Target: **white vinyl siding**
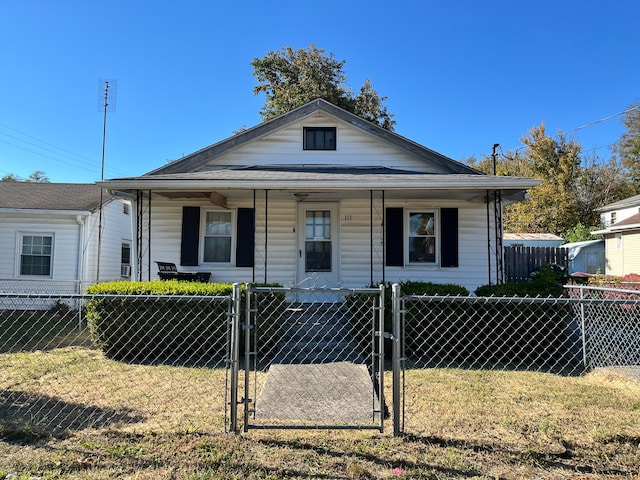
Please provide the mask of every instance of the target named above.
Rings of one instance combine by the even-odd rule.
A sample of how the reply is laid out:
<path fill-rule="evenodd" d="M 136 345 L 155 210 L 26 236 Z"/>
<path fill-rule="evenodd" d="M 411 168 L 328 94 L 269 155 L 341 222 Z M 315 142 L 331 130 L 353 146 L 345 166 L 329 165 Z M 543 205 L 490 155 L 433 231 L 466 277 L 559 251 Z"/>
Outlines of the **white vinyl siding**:
<path fill-rule="evenodd" d="M 392 283 L 407 280 L 416 280 L 463 285 L 472 291 L 480 285 L 488 283 L 486 205 L 481 203 L 432 201 L 388 202 L 383 206 L 379 191 L 375 193 L 372 212 L 370 199 L 346 199 L 339 202 L 339 258 L 340 284 L 348 288 L 368 286 L 373 276 L 373 284 L 381 283 L 383 275 L 383 208 L 401 206 L 412 211 L 436 211 L 440 208 L 458 208 L 459 268 L 441 268 L 436 264 L 414 264 L 403 267 L 385 267 L 385 280 Z M 265 191 L 257 191 L 255 211 L 256 225 L 255 246 L 255 267 L 235 268 L 233 258 L 230 264 L 205 264 L 195 267 L 178 267 L 185 271 L 211 271 L 213 282 L 251 282 L 255 271 L 255 282 L 279 283 L 285 286 L 293 286 L 303 280 L 296 277 L 300 246 L 297 239 L 297 203 L 295 199 L 267 198 L 268 211 L 265 212 Z M 179 265 L 182 209 L 184 205 L 201 207 L 201 215 L 212 206 L 208 201 L 171 200 L 155 195 L 152 202 L 152 237 L 154 241 L 151 261 L 171 261 Z M 230 195 L 226 200 L 231 210 L 254 207 L 253 200 L 236 200 Z M 157 279 L 157 268 L 152 263 L 151 276 Z M 492 255 L 491 262 L 495 269 L 495 261 Z M 370 226 L 373 214 L 373 232 Z M 495 246 L 492 227 L 492 244 Z"/>
<path fill-rule="evenodd" d="M 217 158 L 215 162 L 215 169 L 224 166 L 306 165 L 340 165 L 356 167 L 391 167 L 399 169 L 407 169 L 429 173 L 444 173 L 443 169 L 437 164 L 430 165 L 367 133 L 343 123 L 338 123 L 332 118 L 317 114 L 311 118 L 303 120 L 271 133 L 263 138 L 253 141 Z M 303 127 L 319 127 L 336 126 L 337 150 L 303 150 Z M 213 167 L 205 165 L 198 170 L 208 170 Z"/>

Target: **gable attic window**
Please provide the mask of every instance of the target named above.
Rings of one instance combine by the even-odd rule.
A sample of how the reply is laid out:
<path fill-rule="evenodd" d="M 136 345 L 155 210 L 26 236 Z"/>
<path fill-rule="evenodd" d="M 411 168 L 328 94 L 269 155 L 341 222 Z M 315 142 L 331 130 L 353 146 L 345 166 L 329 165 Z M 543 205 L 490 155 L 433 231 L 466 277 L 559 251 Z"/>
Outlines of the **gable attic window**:
<path fill-rule="evenodd" d="M 303 146 L 304 150 L 336 150 L 336 127 L 303 127 Z"/>

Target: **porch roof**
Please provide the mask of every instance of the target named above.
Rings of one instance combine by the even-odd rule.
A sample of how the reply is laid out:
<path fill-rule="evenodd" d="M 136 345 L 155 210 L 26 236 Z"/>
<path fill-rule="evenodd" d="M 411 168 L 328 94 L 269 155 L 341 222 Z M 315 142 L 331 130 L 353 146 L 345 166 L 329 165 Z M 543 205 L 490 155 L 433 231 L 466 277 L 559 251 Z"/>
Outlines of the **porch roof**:
<path fill-rule="evenodd" d="M 537 185 L 541 182 L 531 178 L 469 174 L 430 174 L 380 167 L 366 168 L 325 166 L 327 167 L 250 167 L 182 173 L 148 175 L 108 180 L 98 184 L 113 190 L 161 190 L 184 191 L 221 190 L 297 190 L 350 191 L 359 190 L 363 191 L 376 190 L 394 191 L 411 190 L 470 190 L 475 191 L 498 190 L 504 193 L 518 193 Z"/>

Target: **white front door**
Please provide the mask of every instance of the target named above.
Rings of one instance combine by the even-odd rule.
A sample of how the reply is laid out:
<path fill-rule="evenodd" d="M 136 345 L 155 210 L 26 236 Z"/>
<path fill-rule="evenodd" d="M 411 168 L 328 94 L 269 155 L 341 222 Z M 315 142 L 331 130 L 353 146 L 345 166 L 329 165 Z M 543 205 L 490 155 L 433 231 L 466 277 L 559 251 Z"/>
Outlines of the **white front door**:
<path fill-rule="evenodd" d="M 298 208 L 298 285 L 307 288 L 334 288 L 339 287 L 339 263 L 338 228 L 339 224 L 337 203 L 315 203 L 299 202 Z"/>

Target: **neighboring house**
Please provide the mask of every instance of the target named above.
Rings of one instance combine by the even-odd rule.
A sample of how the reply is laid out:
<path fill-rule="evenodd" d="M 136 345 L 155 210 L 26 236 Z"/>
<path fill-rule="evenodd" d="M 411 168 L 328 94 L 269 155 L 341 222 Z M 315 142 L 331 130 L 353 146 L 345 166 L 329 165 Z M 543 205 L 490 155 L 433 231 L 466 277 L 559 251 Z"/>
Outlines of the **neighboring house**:
<path fill-rule="evenodd" d="M 606 271 L 605 275 L 621 276 L 633 273 L 640 273 L 640 194 L 605 206 L 598 209 L 601 215 L 601 221 L 605 228 L 591 233 L 604 235 L 605 243 Z"/>
<path fill-rule="evenodd" d="M 606 269 L 605 254 L 605 241 L 601 239 L 599 240 L 593 240 L 569 243 L 562 245 L 561 248 L 568 249 L 568 258 L 569 262 L 568 271 L 570 275 L 575 273 L 598 274 L 604 274 Z"/>
<path fill-rule="evenodd" d="M 458 283 L 470 289 L 500 279 L 502 264 L 502 206 L 523 199 L 525 190 L 540 183 L 534 179 L 486 175 L 363 119 L 320 99 L 138 177 L 115 179 L 100 183 L 111 191 L 133 196 L 136 200 L 137 224 L 142 278 L 158 279 L 155 261 L 174 262 L 181 271 L 210 271 L 214 282 L 262 282 L 305 287 L 359 287 L 383 281 L 417 280 Z"/>
<path fill-rule="evenodd" d="M 504 233 L 503 238 L 503 243 L 505 247 L 512 246 L 535 247 L 556 247 L 561 245 L 564 243 L 564 239 L 556 235 L 548 233 Z"/>
<path fill-rule="evenodd" d="M 130 200 L 115 198 L 96 184 L 47 183 L 25 182 L 0 182 L 0 287 L 0 291 L 20 291 L 54 293 L 75 292 L 88 284 L 106 280 L 131 278 L 135 258 L 133 238 L 133 218 Z M 97 234 L 102 224 L 102 236 Z"/>

